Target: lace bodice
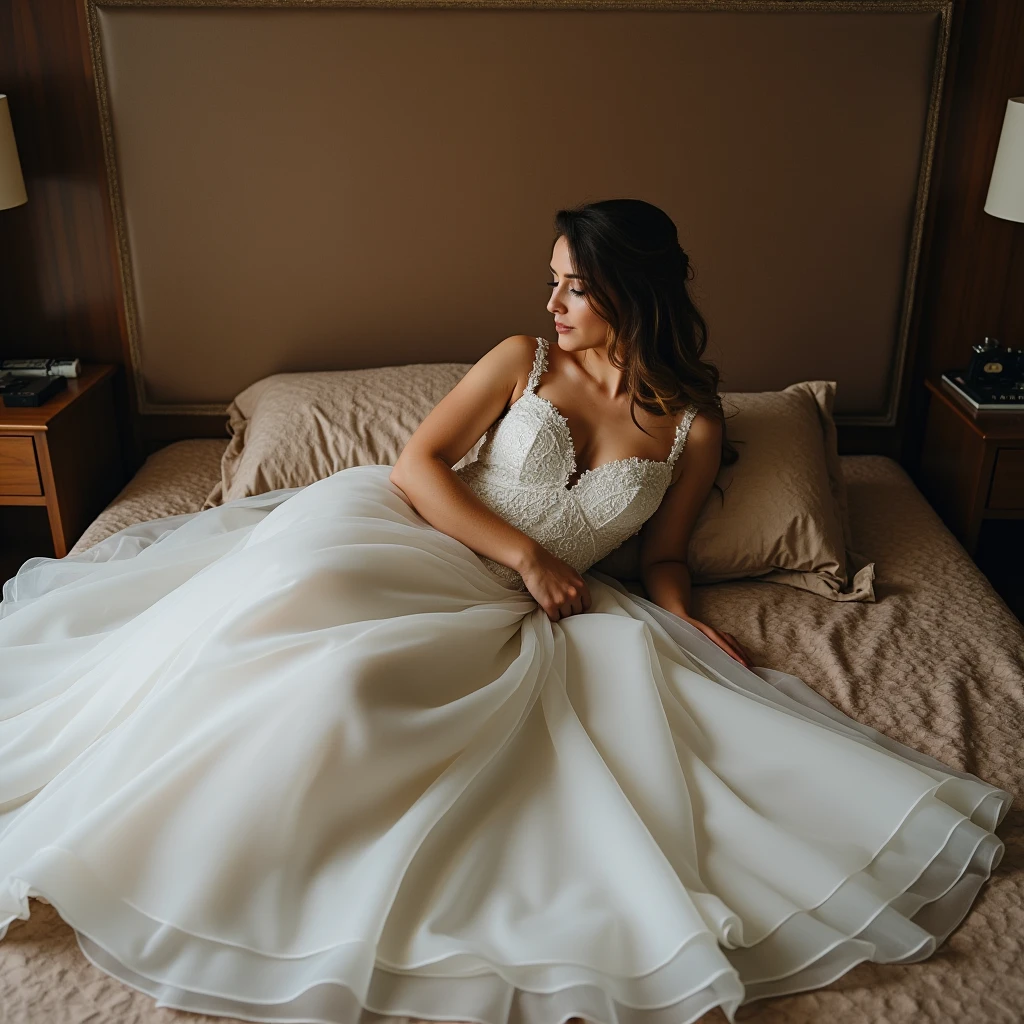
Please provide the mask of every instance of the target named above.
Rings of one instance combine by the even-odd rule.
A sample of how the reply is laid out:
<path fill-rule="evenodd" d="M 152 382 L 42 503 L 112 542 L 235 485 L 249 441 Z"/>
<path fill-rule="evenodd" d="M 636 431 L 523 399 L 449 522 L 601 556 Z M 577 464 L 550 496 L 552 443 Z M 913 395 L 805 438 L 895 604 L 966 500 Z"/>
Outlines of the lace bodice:
<path fill-rule="evenodd" d="M 489 508 L 581 573 L 612 552 L 643 526 L 660 504 L 671 481 L 674 464 L 682 450 L 697 407 L 689 404 L 677 429 L 667 461 L 631 457 L 608 462 L 583 472 L 571 486 L 566 486 L 576 472 L 576 457 L 568 421 L 551 402 L 534 393 L 547 366 L 547 340 L 539 337 L 533 365 L 525 391 L 487 435 L 480 447 L 477 460 L 455 471 Z M 519 572 L 481 555 L 488 568 L 518 589 L 526 589 Z"/>

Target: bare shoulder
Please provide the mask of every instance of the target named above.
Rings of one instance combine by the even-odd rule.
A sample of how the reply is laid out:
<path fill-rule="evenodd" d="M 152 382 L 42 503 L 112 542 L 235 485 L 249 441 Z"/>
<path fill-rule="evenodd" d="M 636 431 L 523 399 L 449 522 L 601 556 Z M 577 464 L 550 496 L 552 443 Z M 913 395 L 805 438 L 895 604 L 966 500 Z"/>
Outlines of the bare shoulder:
<path fill-rule="evenodd" d="M 511 401 L 515 401 L 525 388 L 532 368 L 537 347 L 537 338 L 522 334 L 507 337 L 492 348 L 480 362 L 485 363 L 506 380 L 514 381 Z"/>
<path fill-rule="evenodd" d="M 721 449 L 723 425 L 721 420 L 705 411 L 701 410 L 696 413 L 691 421 L 684 450 L 694 447 L 703 451 Z"/>
<path fill-rule="evenodd" d="M 713 479 L 720 467 L 723 425 L 719 419 L 704 411 L 698 411 L 691 421 L 683 448 L 677 460 L 670 486 L 677 484 L 684 475 L 690 480 L 705 478 L 709 476 Z"/>
<path fill-rule="evenodd" d="M 496 347 L 502 349 L 512 355 L 516 355 L 520 357 L 527 357 L 531 366 L 538 343 L 536 338 L 523 334 L 516 334 L 503 339 Z"/>
<path fill-rule="evenodd" d="M 520 334 L 507 337 L 492 348 L 486 357 L 489 362 L 500 363 L 505 370 L 511 370 L 525 382 L 532 367 L 537 345 L 537 339 L 524 334 Z"/>

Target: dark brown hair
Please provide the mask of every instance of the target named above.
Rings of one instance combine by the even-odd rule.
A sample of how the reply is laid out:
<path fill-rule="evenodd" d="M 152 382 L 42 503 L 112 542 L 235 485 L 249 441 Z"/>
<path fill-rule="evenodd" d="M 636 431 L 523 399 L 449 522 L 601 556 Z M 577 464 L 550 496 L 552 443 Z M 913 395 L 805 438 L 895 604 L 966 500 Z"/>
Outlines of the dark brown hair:
<path fill-rule="evenodd" d="M 560 210 L 555 214 L 555 239 L 565 236 L 574 273 L 582 277 L 587 305 L 611 326 L 608 361 L 623 372 L 630 399 L 630 416 L 640 430 L 633 408 L 637 405 L 656 415 L 674 415 L 690 403 L 722 423 L 722 466 L 733 464 L 739 453 L 725 435 L 725 418 L 718 390 L 719 372 L 715 364 L 701 358 L 707 346 L 708 326 L 687 291 L 690 261 L 678 241 L 676 225 L 662 209 L 638 199 L 612 199 Z"/>

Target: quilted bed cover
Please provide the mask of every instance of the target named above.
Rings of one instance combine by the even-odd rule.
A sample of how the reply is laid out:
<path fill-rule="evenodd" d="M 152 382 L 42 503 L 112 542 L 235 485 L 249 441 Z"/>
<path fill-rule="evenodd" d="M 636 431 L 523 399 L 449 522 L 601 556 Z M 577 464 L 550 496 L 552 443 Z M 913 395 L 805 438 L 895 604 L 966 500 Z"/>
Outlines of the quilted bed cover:
<path fill-rule="evenodd" d="M 834 602 L 776 583 L 741 581 L 693 587 L 693 614 L 736 635 L 757 664 L 798 675 L 844 712 L 902 742 L 1013 793 L 1016 800 L 998 831 L 1006 846 L 1006 854 L 965 919 L 930 960 L 905 966 L 862 963 L 827 988 L 749 1004 L 738 1017 L 763 1024 L 827 1022 L 834 1024 L 1017 1024 L 1024 1021 L 1024 822 L 1019 797 L 1024 770 L 1024 629 L 896 462 L 881 456 L 843 456 L 854 548 L 876 561 L 876 603 Z M 0 949 L 0 1020 L 5 1024 L 121 1024 L 212 1024 L 228 1020 L 157 1007 L 151 998 L 102 973 L 81 955 L 73 932 L 48 904 L 33 901 L 31 919 L 14 923 Z M 73 547 L 72 554 L 135 522 L 199 510 L 218 477 L 226 439 L 179 440 L 155 453 Z M 714 1010 L 701 1024 L 725 1020 Z"/>

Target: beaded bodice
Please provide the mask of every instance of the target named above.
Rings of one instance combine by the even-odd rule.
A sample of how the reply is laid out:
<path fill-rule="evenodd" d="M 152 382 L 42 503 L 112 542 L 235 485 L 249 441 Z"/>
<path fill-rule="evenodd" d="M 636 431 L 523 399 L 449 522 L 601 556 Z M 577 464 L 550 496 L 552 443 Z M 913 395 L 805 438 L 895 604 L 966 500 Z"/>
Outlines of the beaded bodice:
<path fill-rule="evenodd" d="M 608 462 L 584 471 L 571 486 L 566 486 L 577 470 L 575 452 L 568 421 L 551 402 L 534 393 L 547 366 L 547 340 L 538 337 L 533 366 L 523 393 L 487 435 L 479 449 L 477 460 L 455 471 L 489 508 L 581 573 L 611 553 L 638 530 L 658 508 L 671 481 L 675 461 L 683 449 L 696 406 L 688 406 L 677 429 L 667 461 L 631 457 Z M 526 589 L 520 573 L 491 559 L 481 556 L 487 567 L 518 589 Z"/>

